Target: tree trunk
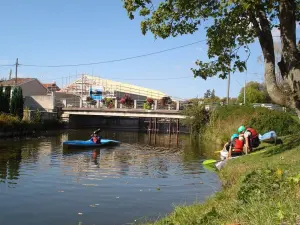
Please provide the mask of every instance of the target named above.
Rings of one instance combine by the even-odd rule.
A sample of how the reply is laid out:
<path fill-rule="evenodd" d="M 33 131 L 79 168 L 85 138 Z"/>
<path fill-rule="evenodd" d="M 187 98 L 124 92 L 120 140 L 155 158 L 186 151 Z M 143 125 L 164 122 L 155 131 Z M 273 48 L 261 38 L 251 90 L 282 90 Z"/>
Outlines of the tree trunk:
<path fill-rule="evenodd" d="M 279 7 L 279 15 L 281 36 L 282 54 L 282 60 L 278 64 L 284 79 L 287 83 L 289 87 L 288 93 L 286 93 L 288 97 L 288 101 L 286 106 L 290 107 L 295 109 L 300 118 L 300 56 L 296 41 L 296 18 L 295 14 L 296 10 L 296 4 L 295 0 L 281 0 Z"/>

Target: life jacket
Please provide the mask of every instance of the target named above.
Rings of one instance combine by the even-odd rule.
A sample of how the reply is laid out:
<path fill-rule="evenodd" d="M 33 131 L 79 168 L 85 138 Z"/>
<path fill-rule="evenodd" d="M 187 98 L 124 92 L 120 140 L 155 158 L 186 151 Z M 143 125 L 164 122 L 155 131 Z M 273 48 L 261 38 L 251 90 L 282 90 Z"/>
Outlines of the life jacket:
<path fill-rule="evenodd" d="M 237 138 L 236 137 L 233 141 L 233 149 L 232 151 L 236 153 L 244 152 L 243 151 L 244 142 L 240 140 Z"/>
<path fill-rule="evenodd" d="M 246 130 L 250 132 L 251 133 L 251 137 L 249 138 L 254 139 L 258 137 L 258 134 L 256 130 L 252 128 L 247 128 Z"/>
<path fill-rule="evenodd" d="M 96 137 L 92 137 L 93 142 L 96 143 L 98 142 L 98 138 Z"/>

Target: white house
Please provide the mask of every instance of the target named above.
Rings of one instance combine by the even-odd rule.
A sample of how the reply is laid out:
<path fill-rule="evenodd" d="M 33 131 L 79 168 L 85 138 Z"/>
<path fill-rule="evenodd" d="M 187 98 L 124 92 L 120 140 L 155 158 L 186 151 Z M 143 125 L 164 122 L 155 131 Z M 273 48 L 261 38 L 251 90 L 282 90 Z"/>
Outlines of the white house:
<path fill-rule="evenodd" d="M 28 96 L 39 95 L 47 95 L 47 88 L 45 88 L 43 84 L 39 82 L 39 80 L 35 78 L 20 78 L 14 79 L 16 78 L 8 80 L 7 80 L 0 83 L 3 87 L 10 86 L 12 87 L 19 86 L 22 88 L 23 95 L 24 97 Z"/>

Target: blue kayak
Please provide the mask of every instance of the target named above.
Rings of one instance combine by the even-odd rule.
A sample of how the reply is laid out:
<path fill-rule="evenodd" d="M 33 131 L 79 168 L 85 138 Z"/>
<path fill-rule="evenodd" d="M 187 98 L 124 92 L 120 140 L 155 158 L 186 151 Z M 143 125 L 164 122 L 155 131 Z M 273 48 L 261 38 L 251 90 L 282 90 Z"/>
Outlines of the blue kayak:
<path fill-rule="evenodd" d="M 72 147 L 99 147 L 106 146 L 117 145 L 121 143 L 118 141 L 107 139 L 101 139 L 101 143 L 98 144 L 94 143 L 91 139 L 89 140 L 85 140 L 87 141 L 81 140 L 77 140 L 67 141 L 63 142 L 64 147 L 65 146 Z"/>

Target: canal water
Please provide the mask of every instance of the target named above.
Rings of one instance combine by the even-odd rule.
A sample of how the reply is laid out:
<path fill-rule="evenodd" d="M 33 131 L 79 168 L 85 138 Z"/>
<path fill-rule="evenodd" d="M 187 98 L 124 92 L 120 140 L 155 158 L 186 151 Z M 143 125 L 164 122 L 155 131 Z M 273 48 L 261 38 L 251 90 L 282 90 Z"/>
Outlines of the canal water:
<path fill-rule="evenodd" d="M 121 132 L 102 132 L 103 137 L 122 141 L 121 146 L 98 149 L 63 149 L 62 142 L 66 140 L 87 139 L 92 131 L 88 130 L 73 130 L 66 133 L 58 132 L 56 136 L 26 139 L 15 139 L 0 141 L 0 224 L 7 225 L 26 224 L 34 225 L 41 224 L 45 225 L 104 224 L 133 224 L 137 222 L 153 220 L 163 216 L 172 211 L 175 205 L 190 204 L 203 201 L 218 190 L 220 186 L 217 175 L 204 169 L 201 164 L 205 153 L 198 143 L 192 142 L 188 136 L 182 135 L 178 136 L 163 134 L 150 136 L 143 133 Z"/>

